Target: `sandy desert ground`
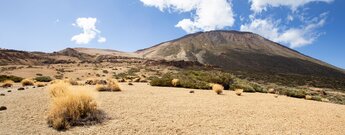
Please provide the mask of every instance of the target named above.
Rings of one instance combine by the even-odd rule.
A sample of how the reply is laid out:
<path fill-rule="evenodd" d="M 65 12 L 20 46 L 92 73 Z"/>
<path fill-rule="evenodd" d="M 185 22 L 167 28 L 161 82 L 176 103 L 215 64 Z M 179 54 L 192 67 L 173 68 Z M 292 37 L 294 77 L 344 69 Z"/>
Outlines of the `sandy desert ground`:
<path fill-rule="evenodd" d="M 0 89 L 0 93 L 5 93 L 6 95 L 0 97 L 0 105 L 5 105 L 8 109 L 4 111 L 0 111 L 0 134 L 6 134 L 10 135 L 17 134 L 266 134 L 310 134 L 339 135 L 345 133 L 345 106 L 336 104 L 326 103 L 293 98 L 282 96 L 275 98 L 273 94 L 246 93 L 242 96 L 236 96 L 233 91 L 225 91 L 223 95 L 217 95 L 213 91 L 199 90 L 194 90 L 196 93 L 188 93 L 192 89 L 174 88 L 153 87 L 143 83 L 135 83 L 131 86 L 121 82 L 122 92 L 99 92 L 98 99 L 100 103 L 100 108 L 106 112 L 111 119 L 101 124 L 90 126 L 78 127 L 74 127 L 66 131 L 60 132 L 48 127 L 46 120 L 46 115 L 49 104 L 49 97 L 47 87 L 43 88 L 30 88 L 23 91 L 17 91 L 14 87 L 10 93 L 5 89 Z"/>

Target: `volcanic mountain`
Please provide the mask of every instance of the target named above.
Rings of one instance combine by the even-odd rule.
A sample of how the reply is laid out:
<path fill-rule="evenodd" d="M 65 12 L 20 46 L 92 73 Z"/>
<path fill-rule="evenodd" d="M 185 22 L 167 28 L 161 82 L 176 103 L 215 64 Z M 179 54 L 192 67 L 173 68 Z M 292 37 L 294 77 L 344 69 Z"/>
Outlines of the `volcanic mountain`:
<path fill-rule="evenodd" d="M 282 74 L 292 74 L 313 76 L 336 77 L 344 78 L 345 76 L 343 70 L 321 61 L 302 54 L 296 51 L 264 38 L 259 35 L 249 32 L 227 31 L 212 31 L 208 32 L 201 32 L 188 35 L 178 39 L 162 43 L 149 48 L 135 51 L 144 58 L 149 59 L 162 59 L 174 61 L 182 60 L 187 61 L 197 61 L 203 64 L 214 65 L 226 70 L 233 71 L 259 73 Z"/>

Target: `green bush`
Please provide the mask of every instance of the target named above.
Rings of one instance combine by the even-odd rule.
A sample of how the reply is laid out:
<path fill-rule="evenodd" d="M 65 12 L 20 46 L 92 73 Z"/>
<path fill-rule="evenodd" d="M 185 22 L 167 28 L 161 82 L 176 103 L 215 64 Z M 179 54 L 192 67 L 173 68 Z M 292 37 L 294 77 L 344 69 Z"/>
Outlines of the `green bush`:
<path fill-rule="evenodd" d="M 52 81 L 52 78 L 48 76 L 40 76 L 33 79 L 39 82 L 48 82 Z"/>
<path fill-rule="evenodd" d="M 160 78 L 156 77 L 152 77 L 151 80 L 150 85 L 155 86 L 171 87 L 172 87 L 172 82 L 171 84 L 172 76 L 171 78 L 170 74 L 166 74 L 164 75 Z"/>
<path fill-rule="evenodd" d="M 250 83 L 244 80 L 236 79 L 235 79 L 233 83 L 230 87 L 232 90 L 239 89 L 243 89 L 243 92 L 256 92 L 256 91 Z"/>
<path fill-rule="evenodd" d="M 251 83 L 251 85 L 255 91 L 255 92 L 266 93 L 267 93 L 268 89 L 267 91 L 267 88 L 266 88 L 261 85 L 257 83 Z"/>
<path fill-rule="evenodd" d="M 132 75 L 132 76 L 136 74 L 134 73 L 140 72 L 140 69 L 138 68 L 131 68 L 127 71 L 128 75 Z"/>
<path fill-rule="evenodd" d="M 322 97 L 320 96 L 312 96 L 312 99 L 310 100 L 321 101 L 322 101 Z"/>
<path fill-rule="evenodd" d="M 211 89 L 210 83 L 219 84 L 223 85 L 224 89 L 229 89 L 230 86 L 233 82 L 234 77 L 232 74 L 219 71 L 181 71 L 183 72 L 175 73 L 170 73 L 164 74 L 161 78 L 155 77 L 149 77 L 149 80 L 151 80 L 151 85 L 154 86 L 165 86 L 169 87 L 173 85 L 171 83 L 172 79 L 179 79 L 179 83 L 180 83 L 179 87 L 189 88 L 198 89 Z"/>
<path fill-rule="evenodd" d="M 6 80 L 11 80 L 15 82 L 21 82 L 24 78 L 16 76 L 11 75 L 11 76 L 4 75 L 0 75 L 0 82 L 2 82 Z"/>
<path fill-rule="evenodd" d="M 279 89 L 279 93 L 283 95 L 286 95 L 290 97 L 301 98 L 305 98 L 306 94 L 306 91 L 304 90 L 292 88 L 281 88 L 283 89 Z"/>

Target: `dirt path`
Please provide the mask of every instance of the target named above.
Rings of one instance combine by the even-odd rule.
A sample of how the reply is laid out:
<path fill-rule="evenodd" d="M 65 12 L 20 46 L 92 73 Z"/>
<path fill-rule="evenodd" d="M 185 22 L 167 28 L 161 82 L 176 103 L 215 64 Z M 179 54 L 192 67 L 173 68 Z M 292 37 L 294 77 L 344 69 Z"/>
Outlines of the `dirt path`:
<path fill-rule="evenodd" d="M 102 124 L 88 127 L 76 127 L 64 132 L 58 132 L 48 127 L 46 123 L 45 114 L 49 105 L 49 98 L 47 90 L 39 88 L 21 91 L 13 90 L 10 94 L 1 88 L 0 93 L 4 93 L 7 95 L 0 97 L 0 105 L 5 105 L 8 109 L 0 112 L 0 134 L 105 134 L 266 134 L 328 134 L 345 134 L 345 106 L 341 105 L 311 101 L 280 96 L 276 99 L 272 94 L 246 93 L 240 97 L 229 91 L 225 91 L 224 95 L 217 95 L 211 91 L 195 90 L 194 94 L 189 93 L 190 89 L 152 87 L 145 84 L 134 84 L 134 86 L 129 86 L 125 84 L 120 84 L 125 91 L 112 93 L 109 92 L 99 93 L 99 99 L 101 107 L 112 119 Z"/>

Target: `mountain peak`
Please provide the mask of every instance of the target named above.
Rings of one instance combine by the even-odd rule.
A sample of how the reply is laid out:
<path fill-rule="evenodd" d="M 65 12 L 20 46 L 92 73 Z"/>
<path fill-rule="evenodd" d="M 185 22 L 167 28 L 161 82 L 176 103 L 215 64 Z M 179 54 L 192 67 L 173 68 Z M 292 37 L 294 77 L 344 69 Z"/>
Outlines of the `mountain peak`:
<path fill-rule="evenodd" d="M 281 73 L 287 73 L 305 75 L 322 75 L 327 76 L 331 74 L 336 76 L 340 72 L 337 68 L 321 61 L 314 59 L 287 47 L 274 42 L 254 33 L 247 32 L 233 31 L 218 30 L 216 31 L 200 32 L 184 36 L 180 38 L 159 44 L 152 47 L 137 51 L 136 53 L 140 54 L 143 58 L 152 59 L 161 59 L 175 61 L 181 60 L 188 61 L 196 61 L 204 64 L 215 65 L 227 70 L 258 72 Z"/>

